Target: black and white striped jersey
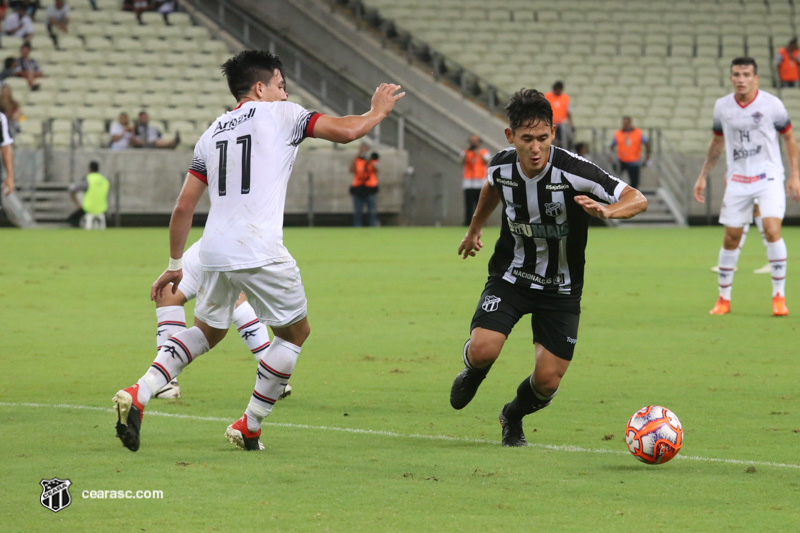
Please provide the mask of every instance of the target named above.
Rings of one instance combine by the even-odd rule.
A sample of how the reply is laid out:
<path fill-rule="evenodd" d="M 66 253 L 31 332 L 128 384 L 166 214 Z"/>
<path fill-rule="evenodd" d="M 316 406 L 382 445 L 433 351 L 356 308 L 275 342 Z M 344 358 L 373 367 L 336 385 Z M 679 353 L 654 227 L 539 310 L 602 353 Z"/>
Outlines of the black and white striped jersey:
<path fill-rule="evenodd" d="M 604 203 L 617 203 L 626 184 L 589 161 L 561 148 L 552 146 L 547 164 L 540 174 L 528 179 L 521 169 L 516 149 L 512 147 L 497 153 L 490 162 L 487 173 L 489 184 L 500 192 L 503 206 L 501 233 L 489 264 L 489 275 L 522 286 L 555 294 L 579 296 L 582 292 L 589 216 L 574 200 L 574 196 L 585 195 Z"/>

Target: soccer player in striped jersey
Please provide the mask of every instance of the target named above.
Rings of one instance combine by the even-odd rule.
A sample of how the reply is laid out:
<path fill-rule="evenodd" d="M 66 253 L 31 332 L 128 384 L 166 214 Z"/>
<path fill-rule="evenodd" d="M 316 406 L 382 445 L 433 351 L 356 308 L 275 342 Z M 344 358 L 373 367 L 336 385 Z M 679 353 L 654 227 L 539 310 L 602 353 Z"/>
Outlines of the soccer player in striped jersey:
<path fill-rule="evenodd" d="M 144 410 L 153 393 L 177 376 L 186 366 L 221 341 L 229 329 L 238 295 L 244 291 L 259 320 L 271 327 L 275 337 L 259 361 L 255 386 L 244 414 L 226 429 L 225 436 L 237 447 L 247 450 L 263 449 L 260 439 L 262 421 L 268 416 L 294 370 L 302 346 L 310 333 L 305 292 L 296 262 L 283 244 L 283 220 L 287 187 L 300 142 L 309 136 L 345 144 L 360 139 L 387 117 L 403 94 L 396 84 L 380 84 L 371 99 L 371 109 L 362 115 L 332 117 L 313 112 L 289 101 L 280 58 L 266 51 L 244 50 L 221 66 L 230 90 L 239 105 L 215 119 L 195 145 L 194 156 L 170 221 L 170 259 L 168 268 L 151 286 L 151 300 L 161 296 L 169 286 L 176 292 L 183 275 L 182 257 L 197 203 L 207 190 L 211 204 L 199 254 L 203 273 L 197 296 L 194 325 L 165 341 L 149 370 L 133 385 L 117 392 L 113 398 L 117 412 L 117 436 L 130 451 L 138 451 Z"/>
<path fill-rule="evenodd" d="M 164 342 L 186 328 L 185 304 L 196 297 L 202 275 L 202 271 L 199 258 L 200 239 L 187 249 L 183 256 L 183 276 L 175 293 L 170 288 L 162 294 L 156 297 L 157 331 L 157 350 L 160 350 Z M 243 292 L 237 301 L 233 316 L 233 323 L 243 341 L 249 348 L 257 363 L 270 343 L 269 333 L 265 325 L 259 321 L 251 305 L 247 302 Z M 177 379 L 173 379 L 153 395 L 154 398 L 164 398 L 171 399 L 180 397 L 181 391 Z M 289 383 L 279 397 L 284 398 L 292 392 Z"/>
<path fill-rule="evenodd" d="M 707 178 L 725 148 L 727 167 L 726 184 L 719 221 L 725 228 L 723 245 L 719 253 L 718 278 L 719 298 L 709 314 L 722 315 L 730 312 L 733 279 L 740 252 L 740 244 L 744 228 L 752 222 L 754 205 L 757 201 L 761 216 L 772 277 L 772 304 L 774 316 L 786 316 L 789 312 L 785 302 L 785 281 L 787 262 L 787 247 L 781 235 L 787 193 L 795 201 L 800 200 L 800 173 L 798 149 L 788 112 L 779 98 L 758 89 L 759 81 L 756 61 L 748 56 L 733 59 L 730 69 L 734 92 L 716 100 L 713 117 L 713 135 L 704 163 L 693 190 L 695 200 L 703 204 Z M 784 187 L 785 175 L 778 134 L 783 138 L 790 167 L 790 176 Z"/>
<path fill-rule="evenodd" d="M 503 214 L 501 232 L 489 264 L 489 277 L 472 320 L 470 337 L 462 352 L 465 367 L 454 380 L 451 391 L 451 406 L 461 410 L 471 401 L 502 349 L 514 325 L 526 314 L 531 314 L 534 346 L 534 371 L 519 384 L 515 398 L 500 410 L 503 446 L 526 446 L 522 418 L 550 404 L 570 363 L 578 337 L 578 327 L 589 216 L 601 219 L 628 219 L 645 210 L 648 202 L 641 193 L 585 159 L 552 144 L 555 132 L 550 104 L 539 91 L 523 89 L 513 95 L 506 107 L 509 123 L 505 133 L 511 147 L 496 154 L 489 164 L 488 175 L 469 228 L 457 251 L 465 259 L 482 250 L 482 228 L 498 205 L 502 204 Z"/>

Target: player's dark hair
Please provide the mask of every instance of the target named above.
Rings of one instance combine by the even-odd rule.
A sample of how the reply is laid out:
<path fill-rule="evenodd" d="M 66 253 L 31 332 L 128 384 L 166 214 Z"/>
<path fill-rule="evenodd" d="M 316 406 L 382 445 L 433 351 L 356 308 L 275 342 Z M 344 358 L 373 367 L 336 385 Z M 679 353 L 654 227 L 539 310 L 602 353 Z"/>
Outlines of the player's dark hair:
<path fill-rule="evenodd" d="M 758 74 L 757 69 L 757 65 L 756 60 L 750 57 L 738 57 L 733 59 L 731 63 L 731 70 L 733 66 L 743 66 L 752 65 L 754 69 L 754 74 Z"/>
<path fill-rule="evenodd" d="M 534 89 L 523 89 L 513 94 L 505 108 L 506 113 L 509 119 L 509 126 L 512 131 L 528 123 L 533 123 L 541 121 L 551 127 L 553 122 L 551 105 L 541 92 Z"/>
<path fill-rule="evenodd" d="M 260 81 L 265 84 L 269 83 L 277 69 L 282 73 L 282 63 L 278 56 L 262 50 L 244 50 L 228 60 L 222 65 L 221 69 L 228 82 L 229 89 L 237 101 L 248 94 L 253 86 Z"/>
<path fill-rule="evenodd" d="M 89 170 L 92 172 L 98 172 L 100 167 L 98 162 L 96 161 L 91 161 L 89 165 Z"/>

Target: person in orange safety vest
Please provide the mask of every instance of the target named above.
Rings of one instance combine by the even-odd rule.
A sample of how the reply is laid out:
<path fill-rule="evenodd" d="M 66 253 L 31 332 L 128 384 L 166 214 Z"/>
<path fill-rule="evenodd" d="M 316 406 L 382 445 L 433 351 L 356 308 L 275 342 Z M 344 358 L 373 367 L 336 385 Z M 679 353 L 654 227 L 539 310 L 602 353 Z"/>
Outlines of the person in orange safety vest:
<path fill-rule="evenodd" d="M 468 147 L 461 151 L 461 158 L 463 166 L 463 176 L 462 187 L 464 191 L 465 208 L 464 219 L 464 225 L 469 226 L 479 199 L 481 189 L 486 181 L 487 166 L 490 159 L 490 154 L 489 150 L 485 148 L 481 148 L 481 138 L 477 135 L 470 135 Z"/>
<path fill-rule="evenodd" d="M 362 143 L 358 154 L 351 164 L 350 170 L 353 175 L 353 180 L 349 191 L 353 197 L 354 212 L 353 217 L 353 225 L 360 228 L 363 224 L 363 212 L 366 207 L 369 217 L 369 225 L 373 227 L 378 226 L 378 220 L 376 202 L 376 195 L 378 191 L 378 165 L 379 155 L 375 152 L 369 154 L 370 146 L 366 143 Z"/>
<path fill-rule="evenodd" d="M 781 48 L 777 51 L 776 58 L 777 69 L 781 87 L 796 87 L 800 78 L 800 70 L 798 63 L 800 52 L 798 48 L 798 42 L 797 38 L 793 38 L 785 47 Z"/>
<path fill-rule="evenodd" d="M 616 152 L 618 161 L 618 177 L 621 177 L 623 171 L 627 173 L 630 186 L 637 189 L 639 185 L 641 152 L 642 144 L 646 148 L 645 165 L 649 162 L 651 154 L 651 145 L 650 141 L 640 129 L 633 126 L 631 117 L 625 116 L 622 120 L 622 129 L 616 131 L 611 144 L 612 149 L 616 148 Z"/>

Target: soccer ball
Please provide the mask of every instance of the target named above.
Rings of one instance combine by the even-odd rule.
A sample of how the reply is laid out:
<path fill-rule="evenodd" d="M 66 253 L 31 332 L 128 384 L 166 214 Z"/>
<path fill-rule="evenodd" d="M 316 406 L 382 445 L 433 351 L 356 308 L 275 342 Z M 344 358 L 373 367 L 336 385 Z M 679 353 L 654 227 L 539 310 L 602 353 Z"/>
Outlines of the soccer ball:
<path fill-rule="evenodd" d="M 660 406 L 648 406 L 639 410 L 629 419 L 625 432 L 625 440 L 629 450 L 637 459 L 648 464 L 662 464 L 676 456 L 681 447 L 683 439 L 683 431 L 681 423 L 675 414 L 670 410 Z"/>

